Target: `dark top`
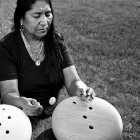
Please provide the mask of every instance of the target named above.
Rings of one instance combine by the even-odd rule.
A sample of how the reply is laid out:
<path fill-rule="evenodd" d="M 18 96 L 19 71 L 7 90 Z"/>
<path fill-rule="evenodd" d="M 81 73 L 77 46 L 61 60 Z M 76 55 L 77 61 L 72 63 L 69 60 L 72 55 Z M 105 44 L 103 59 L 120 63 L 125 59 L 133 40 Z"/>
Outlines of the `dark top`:
<path fill-rule="evenodd" d="M 45 61 L 48 61 L 46 60 L 42 61 L 40 65 L 41 66 L 36 66 L 34 61 L 31 58 L 25 47 L 19 31 L 13 31 L 1 39 L 0 44 L 0 81 L 15 79 L 18 79 L 18 85 L 19 91 L 21 96 L 37 99 L 41 104 L 45 108 L 49 106 L 49 98 L 52 97 L 57 97 L 60 89 L 56 89 L 48 83 L 45 73 Z M 63 69 L 70 66 L 74 64 L 69 51 L 68 47 L 64 44 L 61 49 L 61 51 L 63 59 L 62 69 Z"/>

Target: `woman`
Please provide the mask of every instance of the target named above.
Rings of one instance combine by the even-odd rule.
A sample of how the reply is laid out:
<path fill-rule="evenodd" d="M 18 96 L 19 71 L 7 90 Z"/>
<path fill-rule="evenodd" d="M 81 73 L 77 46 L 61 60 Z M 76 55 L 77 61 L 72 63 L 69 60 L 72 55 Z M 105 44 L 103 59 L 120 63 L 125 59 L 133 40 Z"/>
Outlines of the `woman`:
<path fill-rule="evenodd" d="M 94 90 L 83 83 L 80 79 L 78 75 L 69 51 L 67 47 L 61 34 L 56 32 L 54 26 L 54 15 L 52 5 L 50 0 L 18 0 L 14 15 L 14 27 L 12 32 L 2 38 L 0 42 L 0 63 L 2 67 L 0 69 L 0 78 L 1 96 L 3 103 L 10 104 L 20 108 L 30 117 L 37 116 L 39 117 L 51 115 L 53 109 L 47 108 L 49 107 L 54 108 L 56 105 L 55 99 L 59 98 L 58 97 L 59 91 L 63 86 L 65 86 L 70 96 L 78 96 L 82 98 L 87 101 L 92 100 L 95 96 Z M 56 97 L 52 99 L 52 103 L 49 103 L 51 97 Z"/>

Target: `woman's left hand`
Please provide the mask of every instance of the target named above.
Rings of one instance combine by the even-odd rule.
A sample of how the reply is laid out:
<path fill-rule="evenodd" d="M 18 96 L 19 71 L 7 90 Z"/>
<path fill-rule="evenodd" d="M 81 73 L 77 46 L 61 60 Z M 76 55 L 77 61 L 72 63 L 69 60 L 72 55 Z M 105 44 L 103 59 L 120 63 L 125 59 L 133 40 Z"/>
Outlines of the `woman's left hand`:
<path fill-rule="evenodd" d="M 87 88 L 83 89 L 85 88 L 78 89 L 80 90 L 80 97 L 84 100 L 88 102 L 90 102 L 94 99 L 96 95 L 93 89 L 94 88 L 88 87 Z"/>
<path fill-rule="evenodd" d="M 86 84 L 81 81 L 76 81 L 75 84 L 77 86 L 76 95 L 78 96 L 84 100 L 88 102 L 90 102 L 95 98 L 96 94 L 94 91 L 94 89 L 85 85 Z"/>

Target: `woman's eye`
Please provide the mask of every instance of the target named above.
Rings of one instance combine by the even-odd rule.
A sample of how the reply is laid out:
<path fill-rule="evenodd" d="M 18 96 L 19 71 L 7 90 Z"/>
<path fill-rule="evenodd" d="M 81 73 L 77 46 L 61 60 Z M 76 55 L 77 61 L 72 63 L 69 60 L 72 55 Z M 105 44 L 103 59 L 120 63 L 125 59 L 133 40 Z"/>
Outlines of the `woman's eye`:
<path fill-rule="evenodd" d="M 39 16 L 41 15 L 35 15 L 32 17 L 37 18 L 41 17 Z"/>
<path fill-rule="evenodd" d="M 34 18 L 39 18 L 39 16 L 34 16 Z"/>
<path fill-rule="evenodd" d="M 52 14 L 50 13 L 45 13 L 45 16 L 48 17 Z"/>
<path fill-rule="evenodd" d="M 34 18 L 40 18 L 38 16 L 34 16 Z"/>

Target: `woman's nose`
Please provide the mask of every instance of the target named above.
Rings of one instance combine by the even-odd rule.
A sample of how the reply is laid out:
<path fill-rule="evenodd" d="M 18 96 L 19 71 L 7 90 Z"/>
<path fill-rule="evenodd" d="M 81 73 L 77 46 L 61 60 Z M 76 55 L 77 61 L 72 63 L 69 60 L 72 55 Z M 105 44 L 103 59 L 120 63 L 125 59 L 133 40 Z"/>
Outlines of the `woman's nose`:
<path fill-rule="evenodd" d="M 46 25 L 48 20 L 46 16 L 45 15 L 41 17 L 40 25 L 41 24 L 42 25 Z"/>

